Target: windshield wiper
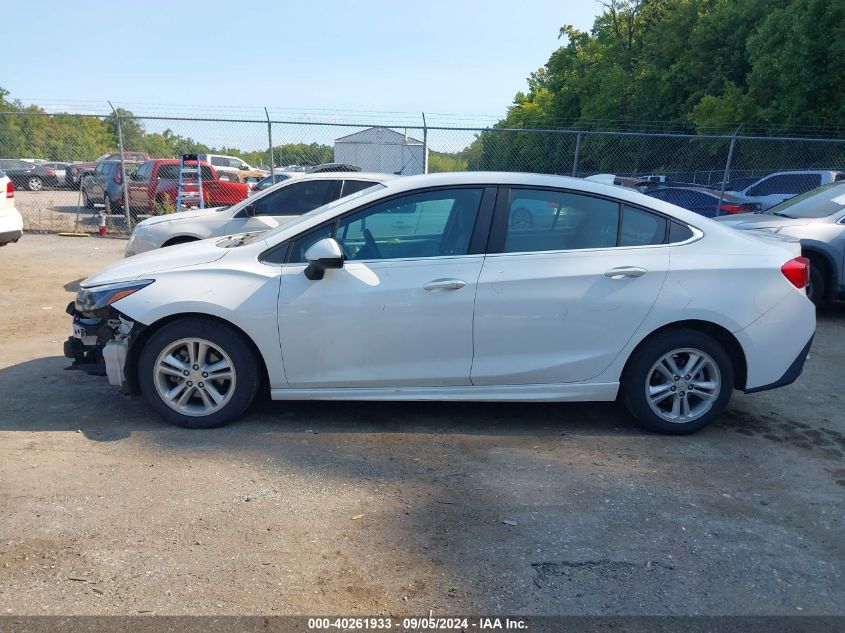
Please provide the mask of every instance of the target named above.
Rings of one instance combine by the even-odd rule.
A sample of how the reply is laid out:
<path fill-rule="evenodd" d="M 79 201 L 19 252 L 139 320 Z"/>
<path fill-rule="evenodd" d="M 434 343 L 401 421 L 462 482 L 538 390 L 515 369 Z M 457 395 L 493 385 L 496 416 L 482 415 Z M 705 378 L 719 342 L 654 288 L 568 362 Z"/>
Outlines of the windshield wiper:
<path fill-rule="evenodd" d="M 794 219 L 794 217 L 792 216 L 787 215 L 783 213 L 777 212 L 770 212 L 767 214 L 776 216 L 790 219 Z"/>

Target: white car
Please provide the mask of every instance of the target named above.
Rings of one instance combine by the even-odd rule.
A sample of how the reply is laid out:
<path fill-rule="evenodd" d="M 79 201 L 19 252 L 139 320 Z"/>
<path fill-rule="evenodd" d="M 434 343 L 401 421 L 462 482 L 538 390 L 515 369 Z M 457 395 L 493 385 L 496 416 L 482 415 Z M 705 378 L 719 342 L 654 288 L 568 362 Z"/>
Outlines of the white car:
<path fill-rule="evenodd" d="M 822 185 L 837 181 L 843 178 L 843 172 L 827 170 L 805 170 L 803 171 L 790 171 L 776 172 L 763 177 L 739 190 L 725 192 L 725 193 L 743 198 L 747 201 L 759 204 L 764 211 L 776 205 L 797 195 L 804 193 Z"/>
<path fill-rule="evenodd" d="M 199 160 L 210 163 L 218 173 L 235 173 L 239 171 L 261 171 L 269 173 L 263 170 L 253 167 L 241 159 L 233 156 L 210 154 L 198 154 Z"/>
<path fill-rule="evenodd" d="M 0 247 L 9 243 L 18 241 L 22 235 L 23 231 L 23 226 L 22 217 L 14 205 L 14 185 L 6 174 L 0 170 Z"/>
<path fill-rule="evenodd" d="M 112 384 L 141 392 L 154 410 L 180 426 L 199 428 L 219 426 L 243 415 L 263 383 L 275 400 L 613 401 L 620 395 L 633 415 L 650 430 L 675 434 L 694 432 L 720 415 L 736 387 L 750 393 L 789 384 L 800 374 L 815 330 L 815 311 L 805 292 L 809 268 L 797 242 L 766 232 L 738 231 L 636 191 L 565 177 L 530 174 L 463 172 L 390 179 L 379 191 L 360 192 L 321 207 L 269 232 L 202 241 L 122 260 L 85 280 L 72 307 L 74 333 L 64 348 L 79 368 L 103 366 Z M 558 222 L 516 229 L 508 216 L 530 200 L 556 211 Z"/>
<path fill-rule="evenodd" d="M 187 211 L 149 218 L 137 223 L 124 252 L 127 257 L 158 248 L 214 237 L 246 232 L 265 231 L 275 228 L 329 202 L 368 188 L 381 185 L 396 176 L 381 174 L 362 174 L 323 173 L 311 175 L 298 175 L 255 193 L 237 204 L 227 207 Z"/>

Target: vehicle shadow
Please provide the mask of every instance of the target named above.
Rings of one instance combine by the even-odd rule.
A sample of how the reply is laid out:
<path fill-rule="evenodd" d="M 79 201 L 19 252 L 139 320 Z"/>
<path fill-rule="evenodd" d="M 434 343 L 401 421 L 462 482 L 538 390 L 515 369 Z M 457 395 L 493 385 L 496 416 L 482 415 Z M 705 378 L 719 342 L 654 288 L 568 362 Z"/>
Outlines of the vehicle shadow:
<path fill-rule="evenodd" d="M 124 396 L 103 377 L 88 375 L 80 371 L 64 371 L 71 361 L 62 357 L 46 357 L 0 368 L 0 393 L 13 394 L 0 410 L 0 431 L 80 431 L 94 441 L 112 441 L 125 438 L 138 431 L 165 434 L 187 447 L 195 440 L 205 442 L 211 434 L 221 440 L 259 433 L 434 433 L 438 434 L 559 436 L 563 434 L 584 435 L 619 435 L 643 433 L 623 408 L 615 403 L 529 403 L 293 401 L 273 402 L 266 395 L 259 398 L 241 421 L 220 429 L 200 431 L 180 429 L 165 422 L 149 409 L 142 398 Z"/>

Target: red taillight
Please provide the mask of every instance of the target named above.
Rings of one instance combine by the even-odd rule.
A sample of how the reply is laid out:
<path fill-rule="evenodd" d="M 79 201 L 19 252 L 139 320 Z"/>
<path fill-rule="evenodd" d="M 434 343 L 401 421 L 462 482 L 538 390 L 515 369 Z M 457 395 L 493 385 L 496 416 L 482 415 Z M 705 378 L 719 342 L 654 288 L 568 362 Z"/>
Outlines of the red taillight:
<path fill-rule="evenodd" d="M 745 211 L 742 205 L 726 204 L 722 204 L 720 207 L 720 211 L 723 213 L 732 214 L 741 213 Z"/>
<path fill-rule="evenodd" d="M 51 168 L 45 168 L 48 175 L 53 176 L 55 176 L 55 170 Z"/>
<path fill-rule="evenodd" d="M 810 268 L 810 261 L 805 257 L 797 257 L 787 262 L 781 267 L 781 271 L 790 283 L 799 289 L 804 288 L 809 284 Z"/>
<path fill-rule="evenodd" d="M 14 188 L 13 184 L 10 180 L 8 183 L 7 181 L 6 192 L 6 198 L 14 198 Z"/>

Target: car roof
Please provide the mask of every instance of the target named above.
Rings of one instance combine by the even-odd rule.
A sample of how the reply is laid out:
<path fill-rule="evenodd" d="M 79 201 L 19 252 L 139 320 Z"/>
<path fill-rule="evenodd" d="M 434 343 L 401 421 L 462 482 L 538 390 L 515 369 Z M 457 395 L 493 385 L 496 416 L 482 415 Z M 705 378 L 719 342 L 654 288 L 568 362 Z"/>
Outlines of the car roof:
<path fill-rule="evenodd" d="M 373 180 L 379 182 L 384 182 L 399 178 L 399 176 L 392 174 L 369 172 L 343 172 L 338 171 L 334 172 L 322 172 L 314 173 L 290 172 L 285 180 L 280 180 L 279 184 L 295 180 L 298 182 L 305 180 L 340 179 L 361 180 Z M 282 174 L 276 174 L 277 177 Z M 270 178 L 269 175 L 264 178 Z"/>

